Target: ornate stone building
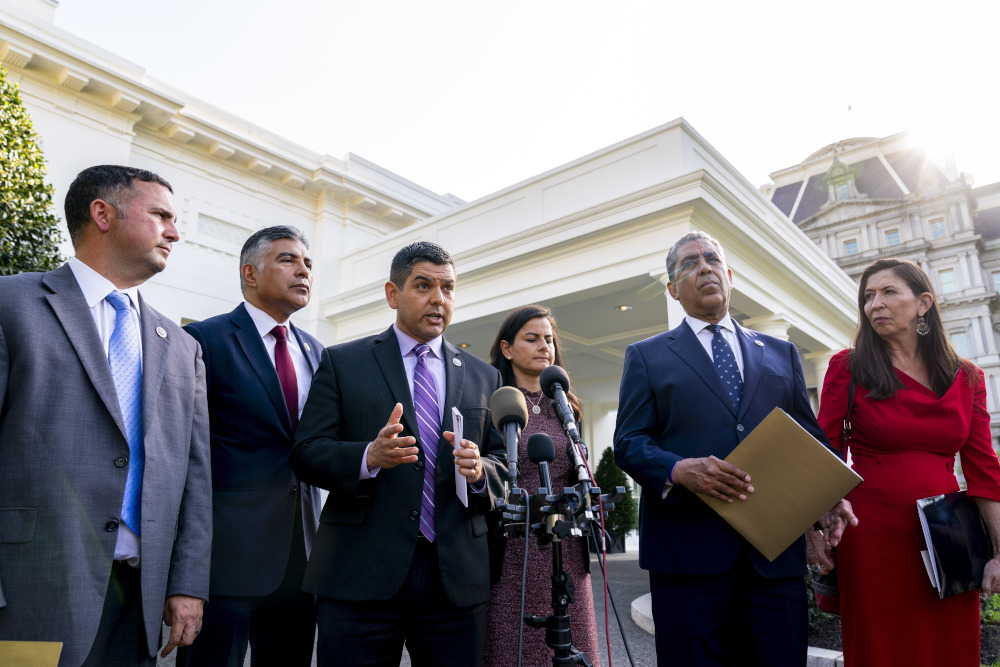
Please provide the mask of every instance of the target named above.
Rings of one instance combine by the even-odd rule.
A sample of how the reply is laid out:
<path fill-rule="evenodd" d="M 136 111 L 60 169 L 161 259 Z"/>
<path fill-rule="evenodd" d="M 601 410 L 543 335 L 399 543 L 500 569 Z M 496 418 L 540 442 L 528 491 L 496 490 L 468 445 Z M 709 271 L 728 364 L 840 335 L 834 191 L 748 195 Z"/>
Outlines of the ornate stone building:
<path fill-rule="evenodd" d="M 896 256 L 916 262 L 928 273 L 935 287 L 947 332 L 956 350 L 979 365 L 986 374 L 989 406 L 995 443 L 1000 435 L 1000 311 L 1000 183 L 973 188 L 971 175 L 956 172 L 953 163 L 937 163 L 905 133 L 883 138 L 854 138 L 831 144 L 811 155 L 800 164 L 771 174 L 773 184 L 762 188 L 764 194 L 855 281 L 870 262 L 882 256 Z"/>

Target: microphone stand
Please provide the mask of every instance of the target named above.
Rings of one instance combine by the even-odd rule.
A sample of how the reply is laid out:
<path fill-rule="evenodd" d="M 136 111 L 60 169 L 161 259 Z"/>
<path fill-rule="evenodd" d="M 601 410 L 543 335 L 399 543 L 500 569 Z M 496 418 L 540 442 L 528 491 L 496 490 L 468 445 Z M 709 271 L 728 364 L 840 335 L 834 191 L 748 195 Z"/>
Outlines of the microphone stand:
<path fill-rule="evenodd" d="M 528 626 L 536 628 L 545 628 L 545 644 L 553 650 L 552 662 L 553 666 L 583 665 L 585 667 L 593 667 L 591 663 L 584 653 L 572 645 L 569 610 L 568 606 L 574 601 L 575 585 L 569 572 L 563 569 L 562 556 L 562 538 L 554 537 L 552 543 L 552 614 L 544 617 L 525 614 L 524 621 Z"/>
<path fill-rule="evenodd" d="M 593 667 L 584 653 L 572 645 L 569 608 L 575 597 L 575 585 L 569 572 L 563 568 L 562 541 L 569 536 L 586 536 L 592 534 L 591 522 L 595 523 L 594 514 L 600 512 L 600 503 L 590 507 L 591 502 L 603 502 L 603 512 L 607 512 L 624 496 L 625 488 L 617 487 L 613 493 L 602 495 L 599 488 L 592 486 L 588 483 L 579 482 L 576 487 L 564 488 L 561 494 L 546 495 L 543 488 L 530 497 L 521 489 L 514 489 L 507 499 L 497 499 L 496 505 L 502 512 L 502 524 L 507 534 L 523 534 L 522 521 L 536 536 L 540 548 L 552 547 L 552 581 L 551 604 L 553 613 L 547 616 L 523 615 L 523 622 L 532 628 L 546 628 L 545 644 L 553 650 L 552 662 L 554 666 L 582 665 Z M 532 512 L 540 512 L 542 521 L 535 523 L 529 519 L 529 505 Z M 525 551 L 529 547 L 525 540 Z"/>

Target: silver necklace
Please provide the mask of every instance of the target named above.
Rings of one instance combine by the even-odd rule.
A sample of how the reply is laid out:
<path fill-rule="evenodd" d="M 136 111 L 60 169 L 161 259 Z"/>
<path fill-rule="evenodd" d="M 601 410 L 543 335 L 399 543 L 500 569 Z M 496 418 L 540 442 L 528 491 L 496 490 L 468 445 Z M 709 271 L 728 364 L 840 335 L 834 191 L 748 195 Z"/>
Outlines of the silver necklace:
<path fill-rule="evenodd" d="M 540 394 L 538 401 L 533 403 L 531 401 L 529 396 L 528 401 L 532 405 L 531 409 L 533 414 L 540 414 L 541 410 L 539 404 L 542 396 Z"/>

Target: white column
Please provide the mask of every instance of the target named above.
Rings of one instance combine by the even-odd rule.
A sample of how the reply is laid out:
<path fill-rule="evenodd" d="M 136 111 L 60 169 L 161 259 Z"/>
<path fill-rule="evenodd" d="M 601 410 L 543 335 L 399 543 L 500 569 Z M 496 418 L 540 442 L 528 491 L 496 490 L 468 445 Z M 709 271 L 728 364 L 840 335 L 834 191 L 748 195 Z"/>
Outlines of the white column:
<path fill-rule="evenodd" d="M 785 341 L 789 340 L 788 335 L 788 330 L 791 324 L 789 320 L 781 313 L 773 313 L 766 315 L 747 319 L 742 324 L 746 327 Z"/>
<path fill-rule="evenodd" d="M 813 364 L 815 375 L 818 400 L 821 400 L 822 389 L 829 363 L 836 351 L 828 350 L 822 350 L 803 355 L 804 358 L 808 360 Z"/>
<path fill-rule="evenodd" d="M 671 297 L 667 288 L 669 281 L 669 275 L 665 268 L 649 272 L 649 275 L 653 278 L 658 280 L 664 287 L 664 296 L 666 300 L 667 310 L 667 323 L 669 330 L 679 325 L 683 320 L 685 313 L 679 301 Z"/>

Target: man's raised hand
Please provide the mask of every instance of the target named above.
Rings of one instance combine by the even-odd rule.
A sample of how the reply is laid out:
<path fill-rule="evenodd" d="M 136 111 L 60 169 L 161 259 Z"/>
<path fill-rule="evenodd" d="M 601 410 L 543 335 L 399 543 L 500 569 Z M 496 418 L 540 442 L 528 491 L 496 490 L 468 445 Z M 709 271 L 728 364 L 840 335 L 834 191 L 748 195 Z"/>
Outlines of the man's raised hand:
<path fill-rule="evenodd" d="M 412 436 L 399 437 L 398 435 L 403 429 L 400 420 L 403 413 L 403 404 L 397 403 L 394 407 L 387 423 L 379 432 L 377 437 L 368 448 L 367 459 L 366 463 L 369 471 L 379 468 L 389 469 L 402 464 L 412 464 L 418 460 L 418 450 L 416 446 L 416 438 Z"/>

